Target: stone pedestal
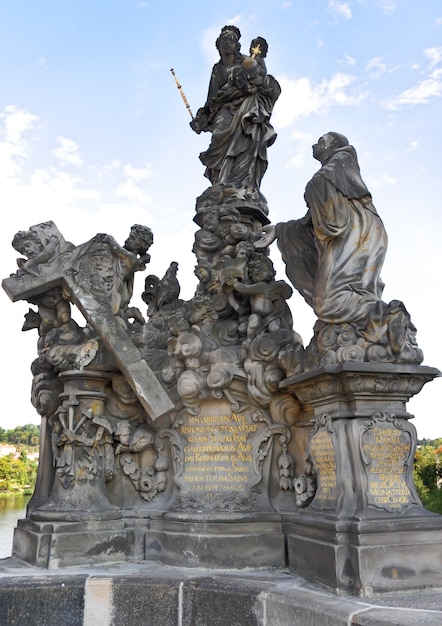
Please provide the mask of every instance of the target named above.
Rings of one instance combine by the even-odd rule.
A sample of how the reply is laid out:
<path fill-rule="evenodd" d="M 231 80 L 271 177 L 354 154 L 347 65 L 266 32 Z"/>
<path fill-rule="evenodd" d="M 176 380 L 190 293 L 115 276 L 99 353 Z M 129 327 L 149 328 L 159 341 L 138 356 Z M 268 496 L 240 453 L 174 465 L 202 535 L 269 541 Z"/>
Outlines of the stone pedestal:
<path fill-rule="evenodd" d="M 200 408 L 191 415 L 182 414 L 176 421 L 174 428 L 158 435 L 165 441 L 170 441 L 174 466 L 174 480 L 180 491 L 169 510 L 161 515 L 152 515 L 149 529 L 146 534 L 146 560 L 154 560 L 170 565 L 189 567 L 231 568 L 258 567 L 285 567 L 285 540 L 281 513 L 277 512 L 276 504 L 289 499 L 288 505 L 294 502 L 291 492 L 280 488 L 282 467 L 291 438 L 290 428 L 284 423 L 274 423 L 257 407 L 244 404 L 233 409 L 231 403 L 220 397 L 200 401 Z"/>
<path fill-rule="evenodd" d="M 59 421 L 54 421 L 52 428 L 52 441 L 55 470 L 54 482 L 48 500 L 31 512 L 30 517 L 37 521 L 86 521 L 100 519 L 117 519 L 121 517 L 121 512 L 109 502 L 106 491 L 106 478 L 112 471 L 114 461 L 111 440 L 112 427 L 103 414 L 106 398 L 104 390 L 108 377 L 105 373 L 81 370 L 70 370 L 60 374 L 59 378 L 63 383 L 63 391 L 60 395 L 60 404 L 57 412 Z"/>
<path fill-rule="evenodd" d="M 414 486 L 412 473 L 416 442 L 416 432 L 409 420 L 412 416 L 406 410 L 406 402 L 421 390 L 424 384 L 440 374 L 437 370 L 430 367 L 363 363 L 345 363 L 326 367 L 285 380 L 282 386 L 291 391 L 313 417 L 308 446 L 308 458 L 312 466 L 310 481 L 316 480 L 316 490 L 313 500 L 288 524 L 288 553 L 290 570 L 336 591 L 365 595 L 373 593 L 442 585 L 442 516 L 430 513 L 421 504 Z"/>
<path fill-rule="evenodd" d="M 18 525 L 14 532 L 14 539 L 12 552 L 13 556 L 35 566 L 53 569 L 70 566 L 125 561 L 128 555 L 128 537 L 123 521 L 112 520 L 108 521 L 104 520 L 76 522 L 35 522 L 28 518 L 19 520 Z"/>
<path fill-rule="evenodd" d="M 226 514 L 217 514 L 167 513 L 163 519 L 152 519 L 149 531 L 146 536 L 146 561 L 159 561 L 165 564 L 186 567 L 199 567 L 236 569 L 254 567 L 285 568 L 285 541 L 281 516 L 277 514 L 251 513 L 232 513 Z"/>

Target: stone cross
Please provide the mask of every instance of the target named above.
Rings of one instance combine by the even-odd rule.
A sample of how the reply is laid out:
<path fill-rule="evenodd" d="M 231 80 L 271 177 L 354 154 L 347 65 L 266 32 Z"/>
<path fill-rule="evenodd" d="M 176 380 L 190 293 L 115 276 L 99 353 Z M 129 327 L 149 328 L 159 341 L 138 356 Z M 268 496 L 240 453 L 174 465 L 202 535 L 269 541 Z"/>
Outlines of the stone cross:
<path fill-rule="evenodd" d="M 44 262 L 38 263 L 38 254 L 30 255 L 29 260 L 19 259 L 20 270 L 2 281 L 2 286 L 12 301 L 32 299 L 47 293 L 55 287 L 62 287 L 71 301 L 77 306 L 85 318 L 96 331 L 152 420 L 170 411 L 174 405 L 130 336 L 124 316 L 133 290 L 133 274 L 139 267 L 139 260 L 136 255 L 123 248 L 109 235 L 99 234 L 88 242 L 76 247 L 66 242 L 52 222 L 48 221 L 43 244 L 46 250 L 52 245 L 51 254 L 44 257 L 39 253 Z M 39 227 L 31 227 L 29 232 Z"/>

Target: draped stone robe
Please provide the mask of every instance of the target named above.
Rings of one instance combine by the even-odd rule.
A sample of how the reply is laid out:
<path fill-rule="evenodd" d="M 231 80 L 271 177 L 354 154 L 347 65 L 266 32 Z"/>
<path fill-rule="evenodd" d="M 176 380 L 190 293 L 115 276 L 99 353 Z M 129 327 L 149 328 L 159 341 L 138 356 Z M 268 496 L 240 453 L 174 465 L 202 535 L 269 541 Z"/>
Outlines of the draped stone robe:
<path fill-rule="evenodd" d="M 366 319 L 377 303 L 381 301 L 383 286 L 380 275 L 387 248 L 387 235 L 383 224 L 372 202 L 371 196 L 361 178 L 355 150 L 352 146 L 346 146 L 335 151 L 331 157 L 307 184 L 304 196 L 309 210 L 304 218 L 276 225 L 276 234 L 289 279 L 313 309 L 320 320 L 331 323 L 355 322 Z"/>

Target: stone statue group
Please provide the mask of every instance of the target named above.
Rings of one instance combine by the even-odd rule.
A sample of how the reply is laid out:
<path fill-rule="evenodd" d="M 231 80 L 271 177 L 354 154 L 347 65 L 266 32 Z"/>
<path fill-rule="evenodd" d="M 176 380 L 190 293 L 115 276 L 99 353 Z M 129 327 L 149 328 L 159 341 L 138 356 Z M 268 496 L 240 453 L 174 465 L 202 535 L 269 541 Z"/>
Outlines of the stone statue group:
<path fill-rule="evenodd" d="M 388 304 L 382 301 L 383 284 L 380 276 L 387 248 L 387 234 L 361 175 L 356 151 L 345 136 L 336 132 L 326 132 L 313 147 L 313 156 L 322 165 L 307 185 L 304 196 L 308 211 L 303 218 L 273 225 L 263 225 L 263 235 L 253 242 L 255 250 L 264 251 L 276 239 L 284 261 L 289 280 L 313 309 L 318 319 L 314 348 L 321 356 L 310 354 L 311 366 L 342 359 L 337 353 L 339 341 L 347 347 L 343 360 L 356 360 L 421 363 L 423 356 L 416 344 L 414 327 L 403 302 L 395 301 Z M 268 49 L 267 43 L 261 36 L 251 41 L 249 57 L 240 53 L 240 30 L 234 26 L 224 26 L 216 42 L 221 59 L 213 66 L 206 102 L 190 124 L 195 132 L 208 131 L 212 133 L 210 147 L 199 156 L 206 168 L 205 174 L 222 197 L 221 204 L 247 197 L 260 198 L 255 207 L 267 210 L 259 190 L 262 177 L 267 167 L 267 148 L 275 141 L 276 135 L 269 121 L 275 103 L 280 94 L 280 88 L 273 76 L 267 74 L 265 59 Z M 336 336 L 336 343 L 324 346 L 323 337 Z"/>
<path fill-rule="evenodd" d="M 194 132 L 211 132 L 210 147 L 200 155 L 210 185 L 196 200 L 194 248 L 198 285 L 191 301 L 181 300 L 177 261 L 172 261 L 164 276 L 147 275 L 141 297 L 147 308 L 145 315 L 132 301 L 135 272 L 144 271 L 151 261 L 152 231 L 146 226 L 134 224 L 123 245 L 105 233 L 77 246 L 65 240 L 51 220 L 15 234 L 12 245 L 20 254 L 17 271 L 1 283 L 12 300 L 27 300 L 31 305 L 22 330 L 38 330 L 37 357 L 33 363 L 32 403 L 42 418 L 42 448 L 36 491 L 28 509 L 29 520 L 19 532 L 46 541 L 48 521 L 85 522 L 88 540 L 97 542 L 96 554 L 119 518 L 128 529 L 136 517 L 149 519 L 151 512 L 178 511 L 245 512 L 292 511 L 309 503 L 315 495 L 316 476 L 306 441 L 312 418 L 308 405 L 319 387 L 293 393 L 295 377 L 350 363 L 365 363 L 371 377 L 372 364 L 420 364 L 423 358 L 409 314 L 401 301 L 383 302 L 381 272 L 387 248 L 387 234 L 360 173 L 356 151 L 343 134 L 328 131 L 313 145 L 313 156 L 321 165 L 305 188 L 306 216 L 274 225 L 269 222 L 267 201 L 259 189 L 267 166 L 267 150 L 277 138 L 269 119 L 281 88 L 266 66 L 267 42 L 261 36 L 252 40 L 248 56 L 240 53 L 240 30 L 227 24 L 215 42 L 221 58 L 213 68 L 206 102 L 190 123 Z M 307 348 L 293 326 L 293 316 L 288 304 L 293 288 L 276 277 L 269 250 L 276 239 L 289 279 L 317 315 L 313 336 Z M 16 550 L 18 557 L 39 564 L 45 560 L 30 547 Z M 78 308 L 86 320 L 83 328 L 71 317 L 71 304 Z M 67 547 L 60 547 L 56 560 L 73 558 Z M 95 530 L 96 519 L 109 521 L 109 530 Z M 134 543 L 128 540 L 123 552 L 128 557 Z M 352 381 L 358 389 L 364 383 L 356 376 Z M 56 552 L 57 533 L 50 535 Z M 156 539 L 167 541 L 167 530 Z M 37 545 L 25 539 L 23 546 Z"/>

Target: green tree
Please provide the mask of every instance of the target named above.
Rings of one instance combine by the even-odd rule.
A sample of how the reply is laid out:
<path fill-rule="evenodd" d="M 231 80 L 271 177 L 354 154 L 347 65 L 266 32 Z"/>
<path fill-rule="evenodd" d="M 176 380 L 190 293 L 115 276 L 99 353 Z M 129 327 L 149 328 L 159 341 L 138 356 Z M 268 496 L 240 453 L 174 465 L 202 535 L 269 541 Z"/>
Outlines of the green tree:
<path fill-rule="evenodd" d="M 23 487 L 27 485 L 29 481 L 28 465 L 20 459 L 16 460 L 11 453 L 10 455 L 4 457 L 0 457 L 0 491 L 3 492 L 18 491 Z"/>
<path fill-rule="evenodd" d="M 433 512 L 442 513 L 442 490 L 438 488 L 438 478 L 442 478 L 442 452 L 441 439 L 432 441 L 428 440 L 426 445 L 419 445 L 416 451 L 414 463 L 414 477 L 417 490 L 423 504 L 428 509 Z"/>
<path fill-rule="evenodd" d="M 19 445 L 38 446 L 40 437 L 40 426 L 33 424 L 29 424 L 24 426 L 19 426 L 13 429 L 6 431 L 7 441 L 12 444 Z"/>
<path fill-rule="evenodd" d="M 436 488 L 437 484 L 437 460 L 433 447 L 426 445 L 428 446 L 420 446 L 416 451 L 414 465 L 415 472 L 420 478 L 425 486 L 430 490 Z"/>

